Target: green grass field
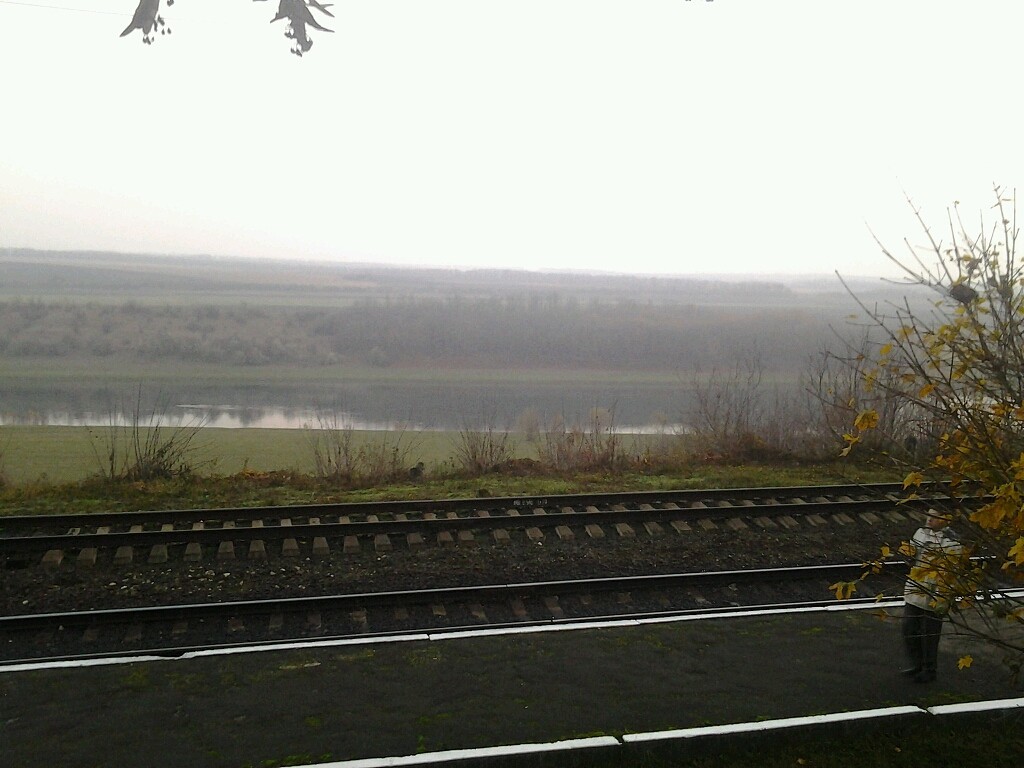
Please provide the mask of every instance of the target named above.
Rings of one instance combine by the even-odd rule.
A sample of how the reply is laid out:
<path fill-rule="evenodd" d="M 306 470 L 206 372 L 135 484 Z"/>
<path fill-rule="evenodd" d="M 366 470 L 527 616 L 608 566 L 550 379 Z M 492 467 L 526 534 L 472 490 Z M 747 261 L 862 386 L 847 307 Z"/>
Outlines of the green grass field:
<path fill-rule="evenodd" d="M 407 466 L 423 461 L 431 482 L 414 492 L 430 491 L 440 496 L 473 492 L 486 485 L 496 494 L 598 492 L 604 490 L 653 490 L 666 488 L 801 485 L 842 482 L 873 482 L 899 479 L 891 468 L 862 465 L 847 460 L 824 462 L 707 463 L 695 459 L 671 437 L 620 435 L 624 454 L 638 454 L 647 446 L 660 458 L 658 470 L 648 472 L 631 464 L 620 472 L 562 472 L 539 468 L 536 477 L 526 478 L 515 475 L 495 475 L 484 482 L 459 471 L 456 459 L 461 443 L 458 433 L 448 432 L 403 432 L 397 445 Z M 111 439 L 108 428 L 33 426 L 0 426 L 0 474 L 12 490 L 30 484 L 52 486 L 77 483 L 101 475 Z M 187 459 L 196 476 L 213 478 L 236 476 L 244 470 L 255 472 L 293 471 L 311 477 L 315 476 L 315 455 L 310 434 L 303 430 L 202 428 L 192 443 Z M 390 449 L 396 445 L 396 433 L 353 432 L 353 449 L 385 445 Z M 511 435 L 513 458 L 537 458 L 536 446 L 521 435 Z M 386 496 L 388 487 L 375 491 Z M 119 449 L 125 448 L 122 435 Z"/>
<path fill-rule="evenodd" d="M 110 429 L 103 427 L 0 426 L 0 473 L 14 485 L 41 480 L 52 483 L 75 482 L 100 473 L 110 448 Z M 257 471 L 293 470 L 311 474 L 315 468 L 315 458 L 309 434 L 302 430 L 268 429 L 228 429 L 202 428 L 191 444 L 190 462 L 200 474 L 233 475 L 245 469 Z M 422 431 L 402 433 L 399 445 L 411 466 L 420 461 L 435 467 L 453 456 L 456 433 Z M 371 432 L 354 432 L 354 447 L 381 442 L 389 433 Z M 395 433 L 391 433 L 389 446 L 395 444 Z M 529 445 L 519 455 L 530 455 Z"/>

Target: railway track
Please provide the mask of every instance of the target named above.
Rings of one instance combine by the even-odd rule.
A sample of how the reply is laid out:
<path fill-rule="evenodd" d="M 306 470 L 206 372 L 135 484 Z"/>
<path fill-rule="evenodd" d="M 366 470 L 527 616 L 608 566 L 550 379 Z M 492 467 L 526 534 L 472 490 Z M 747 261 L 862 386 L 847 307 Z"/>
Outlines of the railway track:
<path fill-rule="evenodd" d="M 107 656 L 177 655 L 196 650 L 301 641 L 377 637 L 402 634 L 568 623 L 679 616 L 694 613 L 732 612 L 753 607 L 802 607 L 829 604 L 828 584 L 854 578 L 864 570 L 860 562 L 801 567 L 670 574 L 348 594 L 274 600 L 199 603 L 104 610 L 87 610 L 0 617 L 0 665 L 30 661 L 99 658 Z M 894 572 L 875 582 L 874 588 L 898 586 L 901 568 L 895 563 Z"/>
<path fill-rule="evenodd" d="M 905 523 L 925 507 L 949 499 L 940 492 L 902 503 L 902 485 L 889 484 L 695 490 L 644 493 L 457 499 L 290 506 L 0 517 L 0 561 L 5 569 L 41 566 L 58 568 L 73 556 L 76 567 L 91 567 L 104 558 L 116 566 L 142 561 L 154 565 L 178 559 L 187 562 L 268 558 L 268 548 L 283 557 L 328 556 L 335 550 L 347 554 L 361 551 L 390 552 L 397 548 L 471 546 L 484 536 L 499 544 L 520 536 L 535 542 L 554 535 L 560 539 L 622 537 L 718 529 L 772 529 L 825 525 L 829 521 L 845 526 L 856 521 Z"/>
<path fill-rule="evenodd" d="M 739 606 L 832 603 L 828 585 L 857 577 L 862 563 L 821 564 L 843 549 L 827 542 L 872 539 L 865 529 L 910 530 L 923 507 L 949 500 L 940 492 L 904 503 L 900 484 L 876 484 L 701 490 L 615 494 L 514 497 L 11 517 L 0 518 L 0 565 L 7 573 L 6 616 L 0 617 L 0 660 L 182 652 L 211 647 L 618 618 L 736 610 Z M 723 570 L 719 549 L 741 542 L 744 556 L 734 570 Z M 796 535 L 801 543 L 784 557 L 761 541 L 790 541 Z M 871 586 L 887 590 L 889 574 Z M 677 573 L 680 563 L 689 564 L 691 572 Z"/>

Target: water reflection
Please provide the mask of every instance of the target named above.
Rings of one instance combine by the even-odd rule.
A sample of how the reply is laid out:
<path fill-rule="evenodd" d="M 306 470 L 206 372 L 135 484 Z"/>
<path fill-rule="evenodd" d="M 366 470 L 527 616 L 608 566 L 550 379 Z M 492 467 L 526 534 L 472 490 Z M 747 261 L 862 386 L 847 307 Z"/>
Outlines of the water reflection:
<path fill-rule="evenodd" d="M 165 413 L 154 415 L 147 414 L 137 419 L 140 426 L 186 427 L 199 426 L 222 428 L 280 429 L 327 428 L 383 431 L 400 429 L 425 430 L 425 425 L 367 420 L 346 412 L 333 413 L 328 417 L 314 409 L 274 407 L 257 408 L 226 405 L 209 405 L 188 404 L 171 406 Z M 22 414 L 0 413 L 0 425 L 100 427 L 122 427 L 133 426 L 136 420 L 134 414 L 119 412 L 114 414 L 89 411 L 54 410 L 46 412 L 31 412 Z"/>
<path fill-rule="evenodd" d="M 361 430 L 393 430 L 398 429 L 452 431 L 486 428 L 515 430 L 530 422 L 542 429 L 553 421 L 586 425 L 595 409 L 612 413 L 611 424 L 621 433 L 670 433 L 686 411 L 685 393 L 673 386 L 528 385 L 462 384 L 454 385 L 393 383 L 295 386 L 221 386 L 177 384 L 149 397 L 160 404 L 134 409 L 135 399 L 110 386 L 39 383 L 14 384 L 0 381 L 0 425 L 37 425 L 95 427 L 130 426 L 135 422 L 175 427 L 201 424 L 212 427 L 257 429 L 350 428 Z"/>
<path fill-rule="evenodd" d="M 343 412 L 327 416 L 315 409 L 288 408 L 280 407 L 254 408 L 225 405 L 210 406 L 200 405 L 179 405 L 171 408 L 165 413 L 154 416 L 145 416 L 139 419 L 139 426 L 184 427 L 198 426 L 233 429 L 346 429 L 380 431 L 424 430 L 457 431 L 465 427 L 440 424 L 427 425 L 418 423 L 374 421 Z M 134 414 L 119 413 L 115 414 L 81 411 L 57 410 L 22 414 L 0 413 L 0 425 L 99 427 L 134 427 Z M 660 422 L 655 424 L 615 425 L 615 432 L 627 434 L 653 434 L 670 433 L 679 429 L 679 425 Z M 484 424 L 469 424 L 468 428 L 487 428 Z"/>

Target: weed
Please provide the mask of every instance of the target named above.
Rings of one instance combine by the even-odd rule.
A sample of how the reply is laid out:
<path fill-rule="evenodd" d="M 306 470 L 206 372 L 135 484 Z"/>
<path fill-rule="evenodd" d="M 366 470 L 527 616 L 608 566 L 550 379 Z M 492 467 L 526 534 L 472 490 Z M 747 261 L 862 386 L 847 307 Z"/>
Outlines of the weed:
<path fill-rule="evenodd" d="M 587 423 L 567 425 L 564 416 L 555 417 L 548 429 L 538 436 L 536 446 L 539 460 L 549 468 L 560 471 L 617 470 L 622 460 L 622 439 L 616 432 L 614 409 L 592 408 Z"/>
<path fill-rule="evenodd" d="M 371 433 L 369 438 L 355 430 L 344 411 L 335 408 L 316 412 L 317 425 L 307 424 L 304 431 L 313 455 L 316 477 L 334 484 L 349 487 L 379 484 L 408 476 L 408 456 L 416 447 L 415 440 L 408 439 L 405 428 L 397 424 L 395 429 Z"/>
<path fill-rule="evenodd" d="M 430 647 L 423 649 L 418 649 L 410 651 L 406 656 L 407 661 L 410 666 L 419 666 L 431 663 L 439 662 L 441 659 L 441 651 L 434 647 Z"/>
<path fill-rule="evenodd" d="M 577 733 L 573 733 L 567 737 L 571 739 L 584 739 L 599 738 L 609 736 L 621 736 L 621 732 L 614 732 L 599 730 L 594 731 Z"/>
<path fill-rule="evenodd" d="M 455 464 L 470 475 L 478 475 L 501 468 L 514 458 L 516 445 L 508 429 L 500 431 L 490 424 L 482 430 L 470 429 L 464 424 L 460 429 L 453 447 Z"/>
<path fill-rule="evenodd" d="M 166 397 L 159 395 L 153 406 L 147 410 L 143 405 L 143 390 L 139 384 L 132 404 L 119 410 L 127 419 L 123 424 L 112 408 L 105 437 L 95 433 L 89 429 L 93 451 L 98 463 L 101 476 L 107 480 L 136 482 L 191 475 L 194 467 L 190 459 L 193 443 L 204 425 L 202 420 L 175 427 L 163 426 L 169 405 Z"/>
<path fill-rule="evenodd" d="M 351 653 L 337 654 L 333 657 L 337 661 L 345 662 L 364 661 L 373 659 L 376 654 L 375 650 L 372 648 L 364 648 Z"/>
<path fill-rule="evenodd" d="M 124 679 L 125 686 L 133 690 L 139 690 L 148 686 L 150 683 L 148 672 L 144 665 L 133 665 L 129 670 Z"/>

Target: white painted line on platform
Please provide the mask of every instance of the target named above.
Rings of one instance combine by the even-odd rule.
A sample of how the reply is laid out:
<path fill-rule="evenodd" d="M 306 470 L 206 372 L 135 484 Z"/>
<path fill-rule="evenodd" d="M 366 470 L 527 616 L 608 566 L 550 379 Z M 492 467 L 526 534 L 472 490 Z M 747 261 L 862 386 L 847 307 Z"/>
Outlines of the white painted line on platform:
<path fill-rule="evenodd" d="M 685 739 L 734 734 L 756 732 L 858 720 L 883 718 L 913 714 L 926 714 L 926 710 L 912 705 L 885 708 L 769 720 L 643 733 L 622 735 L 623 743 L 644 742 L 672 739 Z"/>
<path fill-rule="evenodd" d="M 0 674 L 10 672 L 36 671 L 52 669 L 105 666 L 151 662 L 170 662 L 208 657 L 236 655 L 272 651 L 304 650 L 345 646 L 395 642 L 428 641 L 432 638 L 426 634 L 416 634 L 387 636 L 370 639 L 362 638 L 348 638 L 333 640 L 259 645 L 209 649 L 172 655 L 155 655 L 99 658 L 93 659 L 41 662 L 28 662 L 20 664 L 0 665 Z"/>
<path fill-rule="evenodd" d="M 431 641 L 512 635 L 520 635 L 593 629 L 619 628 L 623 627 L 638 626 L 640 622 L 634 619 L 613 620 L 578 623 L 556 623 L 518 627 L 506 627 L 494 629 L 464 630 L 445 632 L 429 633 Z"/>
<path fill-rule="evenodd" d="M 930 714 L 937 715 L 959 714 L 994 711 L 1004 709 L 1011 709 L 1024 708 L 1024 698 L 994 700 L 934 706 L 927 709 Z"/>
<path fill-rule="evenodd" d="M 153 661 L 168 661 L 168 657 L 154 656 L 139 656 L 135 657 L 114 657 L 94 659 L 40 662 L 29 662 L 18 664 L 0 665 L 0 673 L 34 671 L 59 669 L 104 666 L 146 662 Z"/>
<path fill-rule="evenodd" d="M 902 599 L 892 599 L 863 604 L 850 604 L 838 603 L 834 605 L 754 610 L 745 610 L 739 609 L 730 613 L 701 614 L 682 616 L 653 617 L 634 620 L 639 624 L 674 623 L 701 620 L 748 617 L 760 617 L 787 614 L 824 613 L 898 607 L 904 604 Z"/>
<path fill-rule="evenodd" d="M 386 768 L 393 766 L 423 765 L 428 764 L 506 756 L 520 756 L 532 754 L 620 746 L 620 742 L 615 737 L 605 736 L 546 743 L 525 744 L 460 750 L 451 750 L 396 757 L 369 758 L 344 761 L 297 766 L 297 768 Z"/>
<path fill-rule="evenodd" d="M 424 632 L 416 634 L 383 636 L 371 640 L 364 638 L 348 638 L 332 640 L 314 641 L 249 646 L 236 648 L 219 648 L 188 652 L 174 659 L 191 659 L 207 657 L 285 650 L 306 650 L 312 648 L 320 648 L 398 642 L 423 641 L 430 641 L 430 636 Z"/>

